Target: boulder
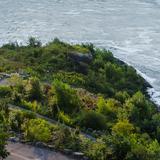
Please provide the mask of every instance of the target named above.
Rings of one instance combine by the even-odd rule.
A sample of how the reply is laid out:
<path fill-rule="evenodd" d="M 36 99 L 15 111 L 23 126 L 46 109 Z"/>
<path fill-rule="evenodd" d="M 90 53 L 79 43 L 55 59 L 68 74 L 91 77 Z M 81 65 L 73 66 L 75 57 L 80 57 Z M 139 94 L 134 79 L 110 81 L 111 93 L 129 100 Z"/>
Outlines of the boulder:
<path fill-rule="evenodd" d="M 81 159 L 84 157 L 84 153 L 80 152 L 73 152 L 73 154 L 74 158 Z"/>
<path fill-rule="evenodd" d="M 92 59 L 93 59 L 92 54 L 88 53 L 83 53 L 75 52 L 71 52 L 73 53 L 69 53 L 69 57 L 74 61 L 78 63 L 83 62 L 83 63 L 87 63 L 87 64 L 91 63 Z"/>

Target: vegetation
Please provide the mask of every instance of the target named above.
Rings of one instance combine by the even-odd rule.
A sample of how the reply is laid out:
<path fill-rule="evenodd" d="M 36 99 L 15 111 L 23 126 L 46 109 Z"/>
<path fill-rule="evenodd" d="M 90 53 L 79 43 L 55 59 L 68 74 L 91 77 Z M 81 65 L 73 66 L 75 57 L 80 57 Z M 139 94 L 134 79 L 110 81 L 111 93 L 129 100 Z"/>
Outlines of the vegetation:
<path fill-rule="evenodd" d="M 7 154 L 5 146 L 8 134 L 6 134 L 8 130 L 22 135 L 22 139 L 33 142 L 41 142 L 52 146 L 56 149 L 69 149 L 82 152 L 92 160 L 156 160 L 160 159 L 160 114 L 156 106 L 150 100 L 146 92 L 148 85 L 142 77 L 138 75 L 134 69 L 114 57 L 110 51 L 96 48 L 91 44 L 72 45 L 62 42 L 58 38 L 42 47 L 41 42 L 32 37 L 30 38 L 27 46 L 23 46 L 16 43 L 6 44 L 0 48 L 0 73 L 7 73 L 13 75 L 7 78 L 8 84 L 0 86 L 0 102 L 1 106 L 0 111 L 0 145 L 0 157 L 5 158 Z M 16 107 L 8 108 L 9 105 L 18 106 Z"/>
<path fill-rule="evenodd" d="M 3 159 L 7 157 L 9 153 L 7 152 L 6 147 L 7 142 L 6 144 L 6 142 L 8 138 L 7 129 L 7 124 L 5 114 L 7 111 L 5 112 L 3 107 L 5 107 L 4 104 L 0 103 L 0 110 L 1 108 L 0 117 L 0 159 Z"/>

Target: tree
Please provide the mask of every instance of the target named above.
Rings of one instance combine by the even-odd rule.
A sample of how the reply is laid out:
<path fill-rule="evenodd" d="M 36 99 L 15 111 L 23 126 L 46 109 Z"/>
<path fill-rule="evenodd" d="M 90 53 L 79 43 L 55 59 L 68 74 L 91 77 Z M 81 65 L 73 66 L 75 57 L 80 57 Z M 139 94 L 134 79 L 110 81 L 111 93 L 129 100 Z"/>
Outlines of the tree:
<path fill-rule="evenodd" d="M 120 92 L 116 92 L 115 97 L 115 98 L 123 104 L 123 102 L 124 104 L 126 100 L 130 98 L 129 94 L 125 91 L 121 92 L 123 91 L 118 91 Z"/>
<path fill-rule="evenodd" d="M 13 110 L 15 111 L 10 112 L 9 117 L 9 124 L 12 130 L 17 132 L 18 130 L 19 132 L 23 129 L 22 128 L 24 122 L 30 120 L 28 119 L 33 119 L 35 118 L 35 114 L 31 112 L 18 110 Z"/>
<path fill-rule="evenodd" d="M 105 115 L 108 121 L 113 121 L 115 120 L 117 116 L 116 117 L 118 110 L 118 109 L 120 105 L 120 103 L 114 99 L 108 99 L 105 101 L 106 100 L 102 97 L 99 97 L 97 104 L 97 112 L 102 114 Z"/>
<path fill-rule="evenodd" d="M 154 114 L 156 109 L 155 108 L 153 104 L 147 100 L 145 96 L 140 92 L 138 92 L 134 94 L 131 98 L 126 101 L 125 108 L 128 108 L 129 113 L 128 111 L 129 118 L 131 121 L 132 122 L 138 125 L 143 128 L 144 126 L 142 125 L 145 119 L 151 119 L 153 114 Z"/>
<path fill-rule="evenodd" d="M 87 149 L 87 153 L 86 153 L 88 157 L 89 157 L 93 160 L 108 160 L 107 153 L 107 148 L 105 144 L 101 139 L 97 139 L 96 141 L 91 143 Z"/>
<path fill-rule="evenodd" d="M 129 123 L 129 121 L 127 120 L 121 120 L 119 121 L 114 125 L 112 129 L 112 133 L 118 135 L 126 135 L 126 136 L 130 134 L 134 131 L 134 127 L 133 124 Z"/>
<path fill-rule="evenodd" d="M 28 41 L 28 46 L 33 47 L 40 47 L 42 44 L 40 41 L 33 37 L 30 37 Z"/>
<path fill-rule="evenodd" d="M 77 94 L 76 90 L 70 87 L 69 85 L 62 82 L 58 80 L 55 80 L 53 83 L 53 88 L 55 89 L 55 93 L 57 98 L 57 104 L 60 110 L 64 111 L 66 113 L 74 113 L 78 111 L 79 111 L 79 110 L 81 106 L 81 102 Z"/>
<path fill-rule="evenodd" d="M 43 95 L 39 79 L 35 77 L 33 77 L 29 79 L 29 83 L 26 89 L 27 89 L 28 93 L 28 96 L 29 100 L 35 101 L 33 100 L 41 101 L 43 96 Z"/>

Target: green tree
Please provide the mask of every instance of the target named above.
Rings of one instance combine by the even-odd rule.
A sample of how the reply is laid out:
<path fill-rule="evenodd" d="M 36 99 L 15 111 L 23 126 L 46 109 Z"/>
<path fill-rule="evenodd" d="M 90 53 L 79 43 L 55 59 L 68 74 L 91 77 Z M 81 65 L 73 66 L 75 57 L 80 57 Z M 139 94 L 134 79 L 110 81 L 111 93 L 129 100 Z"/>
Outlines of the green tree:
<path fill-rule="evenodd" d="M 126 135 L 126 136 L 132 133 L 133 133 L 134 129 L 134 128 L 133 124 L 129 123 L 129 121 L 127 120 L 121 120 L 119 121 L 114 125 L 112 129 L 112 133 L 118 135 Z"/>
<path fill-rule="evenodd" d="M 57 102 L 59 109 L 65 112 L 66 113 L 71 113 L 69 114 L 77 112 L 81 107 L 81 102 L 77 94 L 76 90 L 70 87 L 69 85 L 57 80 L 56 79 L 53 83 L 53 87 L 55 88 L 55 93 L 57 98 Z"/>
<path fill-rule="evenodd" d="M 153 104 L 147 100 L 145 96 L 140 92 L 138 92 L 134 94 L 132 98 L 128 99 L 128 100 L 125 105 L 125 107 L 129 109 L 129 118 L 131 121 L 132 122 L 142 127 L 144 126 L 142 125 L 145 119 L 151 119 L 153 114 L 154 114 L 156 109 L 155 108 Z"/>
<path fill-rule="evenodd" d="M 130 98 L 130 95 L 125 91 L 118 91 L 120 92 L 116 92 L 115 97 L 115 98 L 123 104 L 123 102 L 124 104 L 126 100 Z"/>
<path fill-rule="evenodd" d="M 102 114 L 106 116 L 107 120 L 111 122 L 111 121 L 115 121 L 117 117 L 118 108 L 121 106 L 119 102 L 114 99 L 109 99 L 105 100 L 103 97 L 99 97 L 97 104 L 97 112 Z"/>
<path fill-rule="evenodd" d="M 40 82 L 38 78 L 34 77 L 33 77 L 31 78 L 30 78 L 26 89 L 28 92 L 28 96 L 29 100 L 33 100 L 32 101 L 34 100 L 41 101 L 43 96 L 43 94 Z"/>
<path fill-rule="evenodd" d="M 28 41 L 28 46 L 31 47 L 40 47 L 42 44 L 40 41 L 33 37 L 30 37 Z"/>

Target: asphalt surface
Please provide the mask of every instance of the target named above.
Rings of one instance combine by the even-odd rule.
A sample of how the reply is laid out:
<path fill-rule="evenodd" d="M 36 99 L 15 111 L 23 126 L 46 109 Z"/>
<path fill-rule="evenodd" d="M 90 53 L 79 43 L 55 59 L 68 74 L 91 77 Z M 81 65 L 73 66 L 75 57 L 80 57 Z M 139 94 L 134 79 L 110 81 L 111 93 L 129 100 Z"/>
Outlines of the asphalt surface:
<path fill-rule="evenodd" d="M 0 80 L 0 85 L 3 86 L 8 85 L 7 79 L 4 79 Z"/>
<path fill-rule="evenodd" d="M 18 143 L 12 143 L 10 141 L 7 147 L 7 148 L 10 153 L 9 157 L 5 160 L 75 160 L 73 159 L 72 159 L 66 156 L 61 153 L 40 148 L 24 144 Z"/>

